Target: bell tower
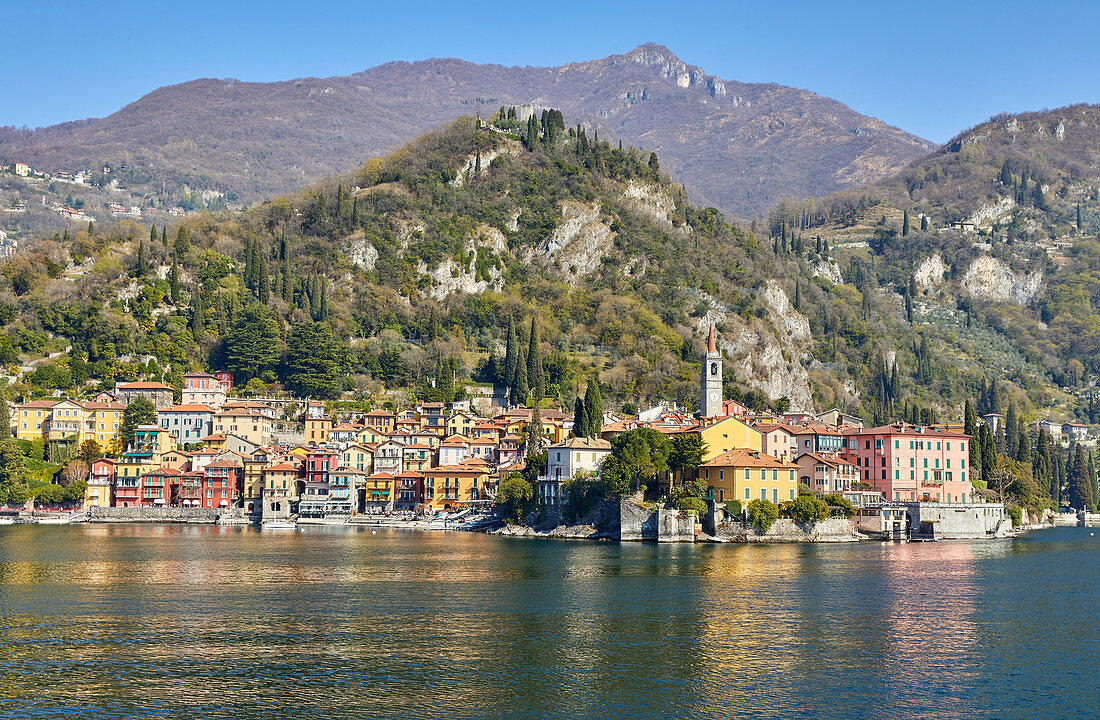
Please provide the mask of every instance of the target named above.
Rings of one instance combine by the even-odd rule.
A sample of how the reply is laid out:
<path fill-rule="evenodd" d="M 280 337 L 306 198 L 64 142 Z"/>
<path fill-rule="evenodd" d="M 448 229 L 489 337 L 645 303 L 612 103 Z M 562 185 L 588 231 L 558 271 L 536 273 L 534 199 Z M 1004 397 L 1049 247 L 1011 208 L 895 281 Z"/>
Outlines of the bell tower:
<path fill-rule="evenodd" d="M 714 326 L 711 324 L 707 349 L 701 357 L 701 376 L 700 416 L 704 418 L 717 417 L 723 414 L 722 356 L 716 345 Z"/>

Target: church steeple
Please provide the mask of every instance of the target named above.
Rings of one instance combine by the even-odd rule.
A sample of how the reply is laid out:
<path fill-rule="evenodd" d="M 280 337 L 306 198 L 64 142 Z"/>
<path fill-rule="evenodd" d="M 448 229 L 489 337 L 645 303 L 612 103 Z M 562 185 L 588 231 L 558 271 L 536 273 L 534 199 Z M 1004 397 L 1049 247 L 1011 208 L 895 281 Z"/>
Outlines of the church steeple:
<path fill-rule="evenodd" d="M 701 392 L 700 403 L 700 416 L 704 418 L 721 416 L 723 412 L 722 356 L 717 347 L 714 324 L 712 324 L 709 331 L 707 350 L 703 354 L 701 358 L 700 388 Z"/>

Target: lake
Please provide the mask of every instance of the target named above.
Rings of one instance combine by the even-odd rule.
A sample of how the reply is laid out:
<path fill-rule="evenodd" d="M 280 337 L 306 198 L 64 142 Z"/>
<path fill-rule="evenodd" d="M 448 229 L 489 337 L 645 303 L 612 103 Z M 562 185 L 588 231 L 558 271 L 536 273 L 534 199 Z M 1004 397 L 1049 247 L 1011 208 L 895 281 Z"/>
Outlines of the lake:
<path fill-rule="evenodd" d="M 191 718 L 1097 718 L 1100 639 L 1096 586 L 1100 540 L 1084 527 L 1045 530 L 1012 540 L 902 544 L 787 545 L 686 545 L 538 540 L 459 533 L 427 533 L 322 527 L 276 532 L 233 526 L 82 525 L 72 526 L 0 526 L 0 717 Z"/>

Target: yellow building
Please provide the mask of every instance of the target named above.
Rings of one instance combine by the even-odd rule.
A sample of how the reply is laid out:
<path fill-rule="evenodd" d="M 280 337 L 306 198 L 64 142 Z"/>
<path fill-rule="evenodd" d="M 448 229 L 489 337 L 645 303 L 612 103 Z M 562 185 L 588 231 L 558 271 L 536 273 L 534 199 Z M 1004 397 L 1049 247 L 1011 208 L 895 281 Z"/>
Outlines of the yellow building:
<path fill-rule="evenodd" d="M 59 401 L 33 401 L 17 406 L 16 411 L 16 435 L 18 439 L 30 441 L 42 437 L 44 427 L 48 430 L 51 419 L 51 410 Z"/>
<path fill-rule="evenodd" d="M 424 482 L 424 506 L 433 511 L 455 510 L 486 502 L 488 498 L 487 487 L 489 480 L 488 466 L 483 463 L 463 463 L 459 465 L 450 465 L 433 468 L 422 471 Z"/>
<path fill-rule="evenodd" d="M 703 457 L 704 463 L 734 449 L 745 449 L 757 451 L 763 451 L 763 437 L 760 432 L 735 417 L 730 416 L 718 420 L 698 430 L 706 447 L 706 452 Z"/>
<path fill-rule="evenodd" d="M 357 434 L 357 443 L 361 445 L 372 445 L 376 446 L 386 441 L 386 435 L 381 432 L 378 428 L 368 425 L 359 430 Z"/>
<path fill-rule="evenodd" d="M 81 439 L 81 443 L 92 438 L 105 450 L 118 442 L 125 406 L 116 402 L 81 402 L 86 412 L 85 418 L 85 431 Z"/>
<path fill-rule="evenodd" d="M 446 421 L 446 435 L 449 436 L 457 434 L 469 438 L 473 436 L 474 428 L 483 420 L 473 413 L 463 410 L 459 410 L 450 415 Z"/>
<path fill-rule="evenodd" d="M 395 477 L 389 473 L 381 472 L 366 476 L 363 483 L 363 487 L 365 491 L 365 512 L 372 513 L 390 512 L 394 509 L 395 489 Z"/>
<path fill-rule="evenodd" d="M 369 474 L 372 470 L 373 464 L 374 448 L 358 444 L 352 445 L 342 451 L 341 466 Z"/>
<path fill-rule="evenodd" d="M 798 481 L 798 466 L 771 456 L 760 451 L 741 448 L 725 452 L 703 464 L 700 469 L 700 477 L 708 486 L 717 502 L 730 502 L 737 500 L 746 505 L 754 499 L 765 499 L 777 504 L 793 500 L 797 497 Z"/>

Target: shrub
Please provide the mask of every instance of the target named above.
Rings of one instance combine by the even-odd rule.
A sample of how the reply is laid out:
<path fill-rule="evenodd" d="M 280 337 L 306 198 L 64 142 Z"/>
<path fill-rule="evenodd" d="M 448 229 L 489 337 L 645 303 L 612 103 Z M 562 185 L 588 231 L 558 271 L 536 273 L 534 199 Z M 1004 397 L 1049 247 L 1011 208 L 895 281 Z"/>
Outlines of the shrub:
<path fill-rule="evenodd" d="M 1011 518 L 1013 527 L 1018 527 L 1022 522 L 1022 508 L 1017 505 L 1010 505 L 1006 507 L 1006 511 Z"/>
<path fill-rule="evenodd" d="M 779 509 L 777 505 L 767 500 L 758 499 L 751 501 L 748 508 L 749 518 L 753 526 L 763 533 L 767 532 L 779 517 Z"/>
<path fill-rule="evenodd" d="M 832 494 L 827 494 L 822 498 L 830 508 L 839 508 L 843 510 L 845 517 L 853 517 L 856 513 L 856 508 L 850 501 L 840 495 Z"/>
<path fill-rule="evenodd" d="M 685 497 L 678 500 L 677 507 L 680 511 L 687 512 L 695 512 L 697 516 L 702 516 L 707 510 L 707 503 L 700 499 L 695 497 Z"/>
<path fill-rule="evenodd" d="M 725 504 L 727 514 L 732 516 L 741 517 L 743 513 L 743 507 L 740 500 L 734 500 Z"/>
<path fill-rule="evenodd" d="M 813 495 L 799 495 L 796 499 L 790 503 L 789 509 L 792 517 L 798 522 L 802 524 L 806 524 L 820 521 L 825 519 L 828 515 L 828 505 L 824 500 L 820 499 Z"/>

